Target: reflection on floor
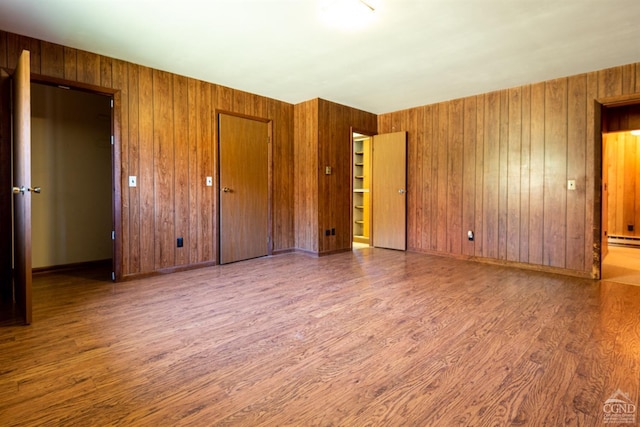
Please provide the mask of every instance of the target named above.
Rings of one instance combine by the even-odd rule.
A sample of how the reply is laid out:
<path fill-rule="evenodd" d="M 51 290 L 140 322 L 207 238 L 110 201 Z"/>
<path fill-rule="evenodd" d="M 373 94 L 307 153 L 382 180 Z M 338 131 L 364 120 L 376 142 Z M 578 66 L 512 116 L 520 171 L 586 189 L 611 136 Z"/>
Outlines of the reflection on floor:
<path fill-rule="evenodd" d="M 640 248 L 634 248 L 613 246 L 609 246 L 609 251 L 607 255 L 603 260 L 602 265 L 602 280 L 603 280 L 640 286 Z"/>

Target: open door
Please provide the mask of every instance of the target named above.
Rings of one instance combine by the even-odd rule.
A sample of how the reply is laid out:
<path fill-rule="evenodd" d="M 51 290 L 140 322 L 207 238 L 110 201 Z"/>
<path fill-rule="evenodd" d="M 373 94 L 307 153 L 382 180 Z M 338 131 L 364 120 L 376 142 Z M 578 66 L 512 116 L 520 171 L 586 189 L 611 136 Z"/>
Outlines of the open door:
<path fill-rule="evenodd" d="M 609 223 L 608 218 L 608 202 L 609 196 L 608 192 L 609 174 L 609 168 L 607 139 L 607 135 L 603 133 L 602 138 L 602 179 L 601 224 L 601 252 L 600 259 L 602 262 L 608 253 L 608 227 Z"/>
<path fill-rule="evenodd" d="M 30 324 L 32 320 L 32 310 L 31 287 L 32 277 L 31 254 L 31 193 L 40 190 L 31 188 L 31 118 L 30 95 L 30 51 L 23 51 L 20 56 L 13 77 L 13 106 L 13 167 L 14 219 L 14 287 L 16 304 L 23 314 L 24 324 Z"/>
<path fill-rule="evenodd" d="M 269 210 L 268 195 L 268 144 L 269 138 L 268 123 L 220 113 L 219 120 L 219 174 L 220 190 L 219 194 L 220 218 L 220 263 L 223 264 L 268 255 L 268 214 Z"/>
<path fill-rule="evenodd" d="M 373 246 L 399 250 L 406 250 L 406 131 L 373 136 L 372 151 L 372 236 Z"/>

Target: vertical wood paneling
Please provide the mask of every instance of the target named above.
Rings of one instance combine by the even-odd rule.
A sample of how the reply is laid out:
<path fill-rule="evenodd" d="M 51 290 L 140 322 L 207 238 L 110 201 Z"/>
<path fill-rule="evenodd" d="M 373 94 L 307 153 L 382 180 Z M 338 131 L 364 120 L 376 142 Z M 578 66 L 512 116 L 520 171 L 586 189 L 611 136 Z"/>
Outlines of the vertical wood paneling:
<path fill-rule="evenodd" d="M 544 201 L 545 197 L 544 184 L 545 158 L 545 83 L 531 85 L 531 129 L 530 152 L 530 196 L 529 225 L 529 263 L 540 265 L 543 263 L 544 221 Z"/>
<path fill-rule="evenodd" d="M 595 153 L 602 151 L 601 130 L 601 117 L 596 108 L 596 101 L 598 89 L 597 72 L 587 73 L 586 94 L 586 129 L 585 144 L 587 148 L 585 156 L 586 171 L 585 184 L 586 189 L 585 200 L 585 243 L 584 247 L 585 259 L 584 271 L 591 271 L 595 269 L 594 264 L 599 265 L 599 253 L 594 254 L 594 247 L 601 233 L 601 216 L 601 182 L 602 156 Z"/>
<path fill-rule="evenodd" d="M 199 173 L 198 166 L 197 121 L 196 110 L 197 112 L 196 93 L 197 81 L 192 79 L 188 79 L 187 95 L 188 109 L 188 171 L 189 193 L 188 203 L 189 227 L 188 237 L 185 243 L 189 249 L 189 256 L 188 261 L 192 264 L 199 262 L 199 208 L 201 187 L 197 185 Z"/>
<path fill-rule="evenodd" d="M 566 174 L 567 156 L 567 79 L 559 79 L 546 82 L 545 93 L 545 136 L 544 209 L 544 232 L 543 261 L 545 265 L 564 268 L 566 263 L 566 215 L 567 209 L 566 202 L 567 198 L 566 193 L 567 178 Z"/>
<path fill-rule="evenodd" d="M 139 188 L 140 206 L 140 268 L 142 272 L 154 271 L 155 267 L 155 207 L 154 170 L 156 166 L 154 160 L 154 119 L 153 88 L 153 69 L 139 66 L 139 124 L 138 128 L 139 134 L 139 172 L 137 182 Z"/>
<path fill-rule="evenodd" d="M 484 237 L 484 184 L 484 169 L 485 159 L 484 155 L 485 145 L 485 95 L 478 95 L 476 99 L 476 169 L 475 220 L 475 256 L 483 256 L 484 252 L 484 247 L 483 243 Z"/>
<path fill-rule="evenodd" d="M 521 210 L 521 174 L 528 173 L 528 169 L 522 169 L 522 88 L 515 88 L 508 91 L 508 130 L 507 153 L 507 158 L 505 163 L 507 168 L 507 175 L 505 180 L 506 188 L 506 231 L 505 235 L 506 255 L 506 259 L 510 261 L 520 261 L 520 227 L 522 215 Z"/>
<path fill-rule="evenodd" d="M 185 246 L 175 249 L 175 265 L 189 264 L 190 237 L 189 232 L 190 227 L 189 218 L 190 207 L 189 194 L 189 117 L 188 90 L 188 79 L 184 77 L 173 75 L 173 114 L 174 132 L 173 136 L 175 160 L 174 178 L 175 210 L 175 224 L 174 239 L 183 238 Z"/>
<path fill-rule="evenodd" d="M 448 157 L 447 176 L 448 176 L 447 187 L 447 252 L 453 254 L 458 254 L 462 253 L 462 216 L 463 208 L 462 204 L 463 190 L 463 173 L 464 139 L 463 135 L 464 127 L 464 100 L 460 99 L 450 102 L 448 122 Z"/>
<path fill-rule="evenodd" d="M 585 221 L 586 207 L 585 203 L 587 190 L 586 183 L 586 154 L 587 150 L 586 127 L 587 118 L 586 111 L 586 86 L 587 80 L 585 74 L 568 78 L 567 144 L 567 178 L 576 180 L 576 190 L 567 192 L 567 233 L 566 268 L 579 271 L 584 269 L 585 261 L 584 242 L 587 232 Z"/>
<path fill-rule="evenodd" d="M 77 50 L 72 48 L 64 47 L 64 79 L 71 81 L 77 81 Z"/>
<path fill-rule="evenodd" d="M 622 67 L 616 67 L 598 71 L 598 98 L 604 98 L 622 95 L 623 91 L 623 78 L 622 80 L 623 72 Z"/>
<path fill-rule="evenodd" d="M 1 30 L 0 31 L 0 68 L 4 68 L 9 66 L 7 60 L 8 56 L 7 51 L 7 33 Z"/>
<path fill-rule="evenodd" d="M 101 77 L 100 56 L 99 55 L 84 51 L 78 49 L 77 54 L 77 81 L 84 83 L 99 86 Z"/>
<path fill-rule="evenodd" d="M 607 173 L 609 179 L 608 216 L 607 220 L 609 235 L 624 236 L 640 236 L 640 137 L 634 136 L 627 132 L 605 134 L 607 151 L 605 154 L 608 160 L 609 166 Z M 628 226 L 633 226 L 633 231 L 629 230 Z"/>
<path fill-rule="evenodd" d="M 206 176 L 214 176 L 214 171 L 212 139 L 211 89 L 209 84 L 199 81 L 196 85 L 196 111 L 197 119 L 196 128 L 197 150 L 199 155 L 197 164 L 198 174 L 195 186 L 199 189 L 198 202 L 198 262 L 203 262 L 214 259 L 218 256 L 214 251 L 214 243 L 213 188 L 205 186 Z"/>
<path fill-rule="evenodd" d="M 9 69 L 15 69 L 19 55 L 24 50 L 31 50 L 31 39 L 27 37 L 9 33 L 7 35 L 7 65 Z M 40 60 L 36 59 L 35 60 L 37 63 Z M 32 58 L 32 62 L 35 61 Z"/>
<path fill-rule="evenodd" d="M 463 164 L 462 187 L 463 198 L 462 205 L 462 234 L 469 230 L 476 232 L 475 227 L 476 181 L 476 156 L 477 134 L 477 119 L 476 115 L 477 105 L 477 97 L 464 98 L 463 149 Z M 462 254 L 469 256 L 474 256 L 474 241 L 470 241 L 463 237 L 462 244 Z"/>
<path fill-rule="evenodd" d="M 109 88 L 113 87 L 113 68 L 112 59 L 108 57 L 100 56 L 100 81 L 99 85 L 103 87 L 107 87 Z"/>
<path fill-rule="evenodd" d="M 154 241 L 155 245 L 154 270 L 160 269 L 175 265 L 175 206 L 176 206 L 174 185 L 175 173 L 174 120 L 173 77 L 168 73 L 154 70 L 152 75 L 153 81 L 153 155 L 154 163 L 153 167 L 154 213 Z"/>
<path fill-rule="evenodd" d="M 438 251 L 446 252 L 447 248 L 447 202 L 448 156 L 449 150 L 448 135 L 449 103 L 441 103 L 436 106 L 434 118 L 434 124 L 437 126 L 435 135 L 436 139 L 436 197 L 437 197 L 435 206 L 436 212 L 436 247 Z"/>
<path fill-rule="evenodd" d="M 500 110 L 499 163 L 498 215 L 498 258 L 502 260 L 506 259 L 507 255 L 507 222 L 508 174 L 509 122 L 509 106 L 508 91 L 504 90 L 500 92 Z"/>
<path fill-rule="evenodd" d="M 114 109 L 114 136 L 120 141 L 120 161 L 123 171 L 119 173 L 117 168 L 113 179 L 120 179 L 121 194 L 120 218 L 121 218 L 119 238 L 125 242 L 129 242 L 130 230 L 130 218 L 129 214 L 130 202 L 129 197 L 127 173 L 130 162 L 129 151 L 129 97 L 128 68 L 127 63 L 117 60 L 113 60 L 112 65 L 113 78 L 112 81 L 113 87 L 120 90 L 120 95 Z M 128 247 L 123 245 L 121 256 L 121 274 L 124 275 L 130 274 L 130 251 Z"/>
<path fill-rule="evenodd" d="M 140 110 L 139 82 L 140 66 L 128 63 L 129 103 L 129 158 L 128 171 L 123 178 L 125 181 L 127 176 L 140 176 Z M 129 195 L 129 209 L 125 211 L 124 216 L 128 211 L 130 229 L 128 237 L 129 259 L 129 264 L 128 274 L 141 273 L 141 239 L 140 235 L 141 223 L 141 208 L 140 191 L 139 187 L 129 187 L 126 180 L 125 188 Z"/>
<path fill-rule="evenodd" d="M 423 125 L 423 145 L 423 153 L 422 198 L 424 207 L 423 210 L 423 224 L 422 231 L 421 248 L 427 250 L 435 249 L 436 242 L 435 233 L 437 224 L 435 218 L 434 199 L 436 201 L 437 191 L 435 191 L 434 176 L 435 167 L 434 166 L 434 131 L 433 121 L 435 106 L 426 106 L 424 110 Z"/>
<path fill-rule="evenodd" d="M 41 47 L 41 72 L 45 75 L 58 78 L 64 78 L 65 63 L 64 62 L 64 50 L 63 46 L 46 42 L 42 42 Z"/>
<path fill-rule="evenodd" d="M 484 149 L 483 216 L 483 256 L 497 259 L 499 255 L 499 220 L 500 196 L 499 192 L 500 186 L 500 129 L 501 99 L 500 92 L 493 92 L 485 95 L 485 126 Z"/>
<path fill-rule="evenodd" d="M 521 144 L 520 157 L 521 161 L 520 184 L 520 190 L 519 194 L 520 200 L 520 245 L 518 258 L 520 262 L 529 263 L 529 233 L 531 193 L 530 195 L 531 185 L 531 170 L 530 166 L 531 162 L 531 86 L 527 85 L 522 88 L 521 115 Z"/>

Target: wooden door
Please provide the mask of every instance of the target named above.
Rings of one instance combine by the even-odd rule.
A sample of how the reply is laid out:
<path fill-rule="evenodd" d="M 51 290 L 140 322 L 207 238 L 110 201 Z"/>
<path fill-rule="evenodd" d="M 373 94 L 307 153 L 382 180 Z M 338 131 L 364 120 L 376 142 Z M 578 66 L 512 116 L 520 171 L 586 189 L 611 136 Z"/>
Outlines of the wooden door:
<path fill-rule="evenodd" d="M 373 137 L 372 152 L 372 181 L 371 185 L 372 221 L 372 234 L 373 246 L 378 247 L 401 250 L 406 250 L 406 132 L 397 132 L 395 133 L 377 135 Z"/>
<path fill-rule="evenodd" d="M 268 255 L 268 212 L 269 208 L 268 197 L 268 123 L 224 114 L 219 115 L 219 175 L 220 189 L 219 193 L 220 207 L 220 260 L 222 264 Z"/>
<path fill-rule="evenodd" d="M 600 259 L 602 262 L 608 253 L 608 230 L 609 226 L 608 209 L 609 191 L 608 193 L 609 171 L 609 157 L 607 139 L 608 141 L 608 134 L 602 134 L 602 180 L 601 213 L 601 252 Z"/>
<path fill-rule="evenodd" d="M 13 151 L 14 218 L 14 287 L 16 304 L 23 314 L 25 324 L 30 324 L 32 319 L 31 283 L 32 277 L 31 252 L 31 131 L 30 82 L 30 51 L 22 51 L 13 78 L 14 92 L 13 101 L 14 105 L 13 122 Z"/>

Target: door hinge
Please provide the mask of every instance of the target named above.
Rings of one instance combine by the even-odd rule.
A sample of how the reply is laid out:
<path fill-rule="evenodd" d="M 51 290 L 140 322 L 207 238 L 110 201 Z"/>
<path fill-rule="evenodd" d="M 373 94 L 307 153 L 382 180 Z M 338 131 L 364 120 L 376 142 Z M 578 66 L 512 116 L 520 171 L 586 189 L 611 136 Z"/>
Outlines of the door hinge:
<path fill-rule="evenodd" d="M 113 108 L 114 108 L 114 101 L 112 98 L 110 101 L 110 107 Z"/>
<path fill-rule="evenodd" d="M 115 272 L 111 272 L 111 277 L 112 281 L 115 281 Z"/>
<path fill-rule="evenodd" d="M 115 230 L 113 230 L 111 234 L 112 241 L 113 240 L 115 240 Z"/>
<path fill-rule="evenodd" d="M 114 135 L 111 135 L 111 145 L 114 145 L 115 141 Z"/>

